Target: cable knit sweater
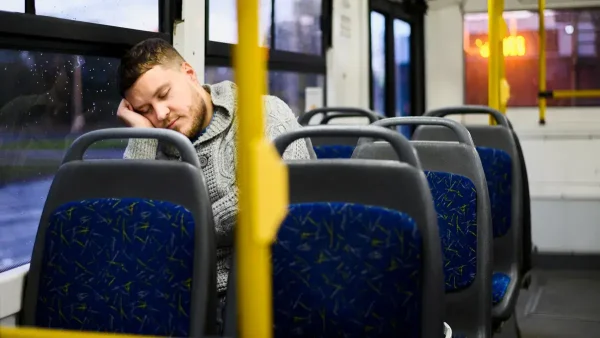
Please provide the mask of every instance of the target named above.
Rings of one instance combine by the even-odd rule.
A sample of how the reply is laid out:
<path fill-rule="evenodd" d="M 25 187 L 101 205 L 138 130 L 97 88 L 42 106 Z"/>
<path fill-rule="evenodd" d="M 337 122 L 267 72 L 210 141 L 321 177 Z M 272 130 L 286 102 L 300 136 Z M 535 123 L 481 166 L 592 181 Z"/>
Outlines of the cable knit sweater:
<path fill-rule="evenodd" d="M 233 227 L 236 221 L 238 206 L 238 194 L 235 177 L 236 159 L 236 152 L 235 135 L 237 128 L 237 98 L 236 85 L 228 80 L 214 85 L 206 85 L 202 86 L 211 94 L 212 103 L 214 107 L 212 120 L 206 131 L 192 144 L 196 149 L 207 184 L 212 206 L 212 210 L 215 222 L 217 243 L 217 289 L 220 295 L 226 290 L 230 259 L 233 243 Z M 280 99 L 272 96 L 264 96 L 263 100 L 265 117 L 265 134 L 271 140 L 284 133 L 301 127 L 298 123 L 290 108 Z M 161 145 L 157 140 L 137 139 L 130 139 L 123 158 L 130 159 L 162 159 L 179 160 L 179 154 L 175 149 Z M 284 160 L 295 159 L 311 159 L 306 144 L 305 140 L 298 140 L 288 147 L 283 156 Z"/>

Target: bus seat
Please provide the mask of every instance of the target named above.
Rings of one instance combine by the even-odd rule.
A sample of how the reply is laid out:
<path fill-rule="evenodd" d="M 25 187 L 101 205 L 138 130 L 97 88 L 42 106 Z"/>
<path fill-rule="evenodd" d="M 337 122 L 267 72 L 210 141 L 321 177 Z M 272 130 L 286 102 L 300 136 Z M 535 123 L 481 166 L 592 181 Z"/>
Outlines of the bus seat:
<path fill-rule="evenodd" d="M 69 148 L 51 186 L 43 211 L 35 243 L 25 290 L 21 325 L 60 329 L 179 337 L 211 334 L 215 331 L 216 285 L 215 241 L 211 203 L 195 150 L 185 136 L 171 130 L 138 128 L 115 128 L 94 131 L 80 137 Z M 182 161 L 100 159 L 82 161 L 84 151 L 94 142 L 111 138 L 146 138 L 171 143 L 180 150 Z"/>
<path fill-rule="evenodd" d="M 492 318 L 502 321 L 508 320 L 514 312 L 514 308 L 518 297 L 522 276 L 521 272 L 522 256 L 522 224 L 523 188 L 521 174 L 521 168 L 518 151 L 506 116 L 488 107 L 470 106 L 452 108 L 446 108 L 426 113 L 425 116 L 444 116 L 450 114 L 490 114 L 496 118 L 498 125 L 471 125 L 466 127 L 469 131 L 474 142 L 484 170 L 488 187 L 492 217 L 494 256 L 494 265 L 492 278 L 493 298 Z M 421 126 L 416 129 L 412 139 L 421 140 L 455 141 L 456 137 L 444 128 L 433 126 Z"/>
<path fill-rule="evenodd" d="M 381 120 L 372 124 L 386 127 L 404 125 L 441 125 L 458 135 L 461 142 L 411 141 L 426 174 L 436 210 L 442 247 L 446 295 L 445 321 L 451 325 L 454 335 L 461 334 L 471 337 L 491 337 L 492 256 L 492 241 L 490 208 L 487 187 L 483 169 L 472 140 L 466 128 L 458 123 L 448 119 L 425 117 L 400 117 Z M 397 160 L 397 156 L 388 143 L 366 139 L 361 139 L 352 158 L 363 159 Z"/>
<path fill-rule="evenodd" d="M 336 138 L 320 137 L 316 137 L 312 139 L 315 154 L 318 159 L 349 158 L 351 157 L 357 143 L 359 137 L 342 137 Z M 335 118 L 360 117 L 366 117 L 370 123 L 377 121 L 380 117 L 375 113 L 364 109 L 347 107 L 326 107 L 312 110 L 304 113 L 298 118 L 298 122 L 303 126 L 307 126 L 313 117 L 320 114 L 324 115 L 321 124 L 326 124 Z"/>
<path fill-rule="evenodd" d="M 274 142 L 280 154 L 297 138 L 319 136 L 379 136 L 389 141 L 405 162 L 361 160 L 288 161 L 290 203 L 288 215 L 280 227 L 275 243 L 272 247 L 273 263 L 273 293 L 275 337 L 309 336 L 314 337 L 439 337 L 443 332 L 443 282 L 440 244 L 435 212 L 425 177 L 409 142 L 399 134 L 381 127 L 364 126 L 320 126 L 309 127 L 279 136 Z"/>

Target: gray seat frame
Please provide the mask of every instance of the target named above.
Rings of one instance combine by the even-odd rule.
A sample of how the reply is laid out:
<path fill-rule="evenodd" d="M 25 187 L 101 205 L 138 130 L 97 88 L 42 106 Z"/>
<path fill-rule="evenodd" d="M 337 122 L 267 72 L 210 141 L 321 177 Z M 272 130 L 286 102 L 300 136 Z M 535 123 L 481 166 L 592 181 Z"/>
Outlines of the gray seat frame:
<path fill-rule="evenodd" d="M 340 118 L 345 116 L 360 117 L 365 117 L 369 119 L 369 123 L 373 123 L 381 118 L 375 113 L 364 109 L 347 107 L 325 107 L 311 110 L 301 115 L 298 119 L 299 124 L 303 126 L 308 126 L 311 119 L 318 114 L 323 114 L 324 118 L 321 124 L 328 122 L 333 118 Z M 313 146 L 332 145 L 343 145 L 356 146 L 359 137 L 353 136 L 349 136 L 347 137 L 314 137 L 310 138 Z M 329 113 L 336 113 L 330 116 Z"/>
<path fill-rule="evenodd" d="M 431 141 L 410 141 L 416 151 L 422 166 L 423 170 L 452 173 L 468 177 L 473 183 L 477 191 L 477 254 L 476 275 L 472 284 L 463 290 L 446 293 L 445 321 L 451 325 L 453 331 L 471 337 L 491 337 L 492 332 L 491 317 L 492 304 L 491 299 L 492 288 L 491 284 L 492 266 L 492 229 L 489 199 L 486 181 L 482 166 L 470 135 L 466 128 L 453 120 L 433 117 L 395 117 L 381 120 L 372 124 L 385 127 L 395 127 L 399 125 L 438 125 L 447 128 L 453 132 L 460 143 Z M 352 158 L 387 160 L 398 160 L 397 156 L 388 143 L 366 139 L 361 139 Z"/>
<path fill-rule="evenodd" d="M 494 272 L 501 272 L 510 276 L 511 281 L 501 302 L 492 307 L 492 318 L 497 321 L 505 321 L 515 314 L 515 307 L 522 281 L 522 262 L 523 194 L 522 168 L 519 155 L 513 134 L 506 116 L 497 111 L 485 106 L 463 106 L 446 108 L 428 112 L 423 116 L 441 117 L 453 114 L 484 114 L 493 116 L 498 124 L 494 125 L 467 125 L 466 127 L 469 131 L 476 147 L 481 146 L 503 150 L 511 156 L 512 176 L 511 227 L 503 237 L 493 239 Z M 413 140 L 447 141 L 456 141 L 456 136 L 445 128 L 433 126 L 420 126 L 414 131 Z"/>
<path fill-rule="evenodd" d="M 377 126 L 311 126 L 279 136 L 274 143 L 281 155 L 294 140 L 306 137 L 319 136 L 351 136 L 380 137 L 388 140 L 403 162 L 344 159 L 331 159 L 314 161 L 306 160 L 287 161 L 289 180 L 290 203 L 317 202 L 335 201 L 380 206 L 407 213 L 415 220 L 423 239 L 422 296 L 421 331 L 422 337 L 439 337 L 444 331 L 443 319 L 444 297 L 442 263 L 437 218 L 428 184 L 414 150 L 409 141 L 398 133 Z"/>
<path fill-rule="evenodd" d="M 67 152 L 54 178 L 41 216 L 39 228 L 36 237 L 24 294 L 23 307 L 20 324 L 24 326 L 36 326 L 35 318 L 39 286 L 42 281 L 40 276 L 47 228 L 49 218 L 56 208 L 68 202 L 94 198 L 121 198 L 132 197 L 167 201 L 186 207 L 193 216 L 196 225 L 194 240 L 194 268 L 191 292 L 190 325 L 189 332 L 191 337 L 216 334 L 216 264 L 215 231 L 210 199 L 197 155 L 189 139 L 175 131 L 151 128 L 110 128 L 91 132 L 76 139 Z M 100 160 L 82 160 L 85 150 L 93 143 L 101 140 L 135 138 L 156 139 L 175 145 L 182 155 L 182 161 L 104 159 Z"/>

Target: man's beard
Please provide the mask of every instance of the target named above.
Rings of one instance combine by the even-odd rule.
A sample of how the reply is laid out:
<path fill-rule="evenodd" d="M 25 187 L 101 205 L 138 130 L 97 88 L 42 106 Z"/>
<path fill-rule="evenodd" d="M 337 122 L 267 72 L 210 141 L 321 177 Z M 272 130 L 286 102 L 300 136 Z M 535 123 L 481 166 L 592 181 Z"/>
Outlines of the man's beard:
<path fill-rule="evenodd" d="M 187 137 L 194 143 L 202 127 L 205 123 L 207 111 L 206 103 L 205 102 L 198 91 L 194 90 L 193 93 L 194 96 L 192 105 L 190 107 L 190 113 L 189 115 L 192 121 L 192 124 L 187 132 L 178 131 L 182 134 Z M 169 156 L 174 157 L 180 157 L 179 150 L 171 144 L 160 144 L 160 148 L 163 153 Z"/>
<path fill-rule="evenodd" d="M 194 98 L 192 106 L 190 108 L 190 115 L 192 119 L 192 124 L 188 132 L 185 134 L 188 138 L 193 139 L 199 134 L 203 127 L 205 123 L 207 110 L 206 104 L 201 97 L 200 93 L 194 90 Z"/>

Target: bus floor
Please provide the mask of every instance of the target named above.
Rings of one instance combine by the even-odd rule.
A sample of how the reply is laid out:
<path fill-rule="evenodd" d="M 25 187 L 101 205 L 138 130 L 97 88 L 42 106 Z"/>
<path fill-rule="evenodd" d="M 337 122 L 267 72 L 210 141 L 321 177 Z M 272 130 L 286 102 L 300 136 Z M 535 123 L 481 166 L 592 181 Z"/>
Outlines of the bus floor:
<path fill-rule="evenodd" d="M 531 275 L 531 283 L 527 289 L 522 289 L 517 305 L 517 319 L 522 338 L 587 337 L 598 337 L 600 333 L 600 271 L 534 270 Z"/>

